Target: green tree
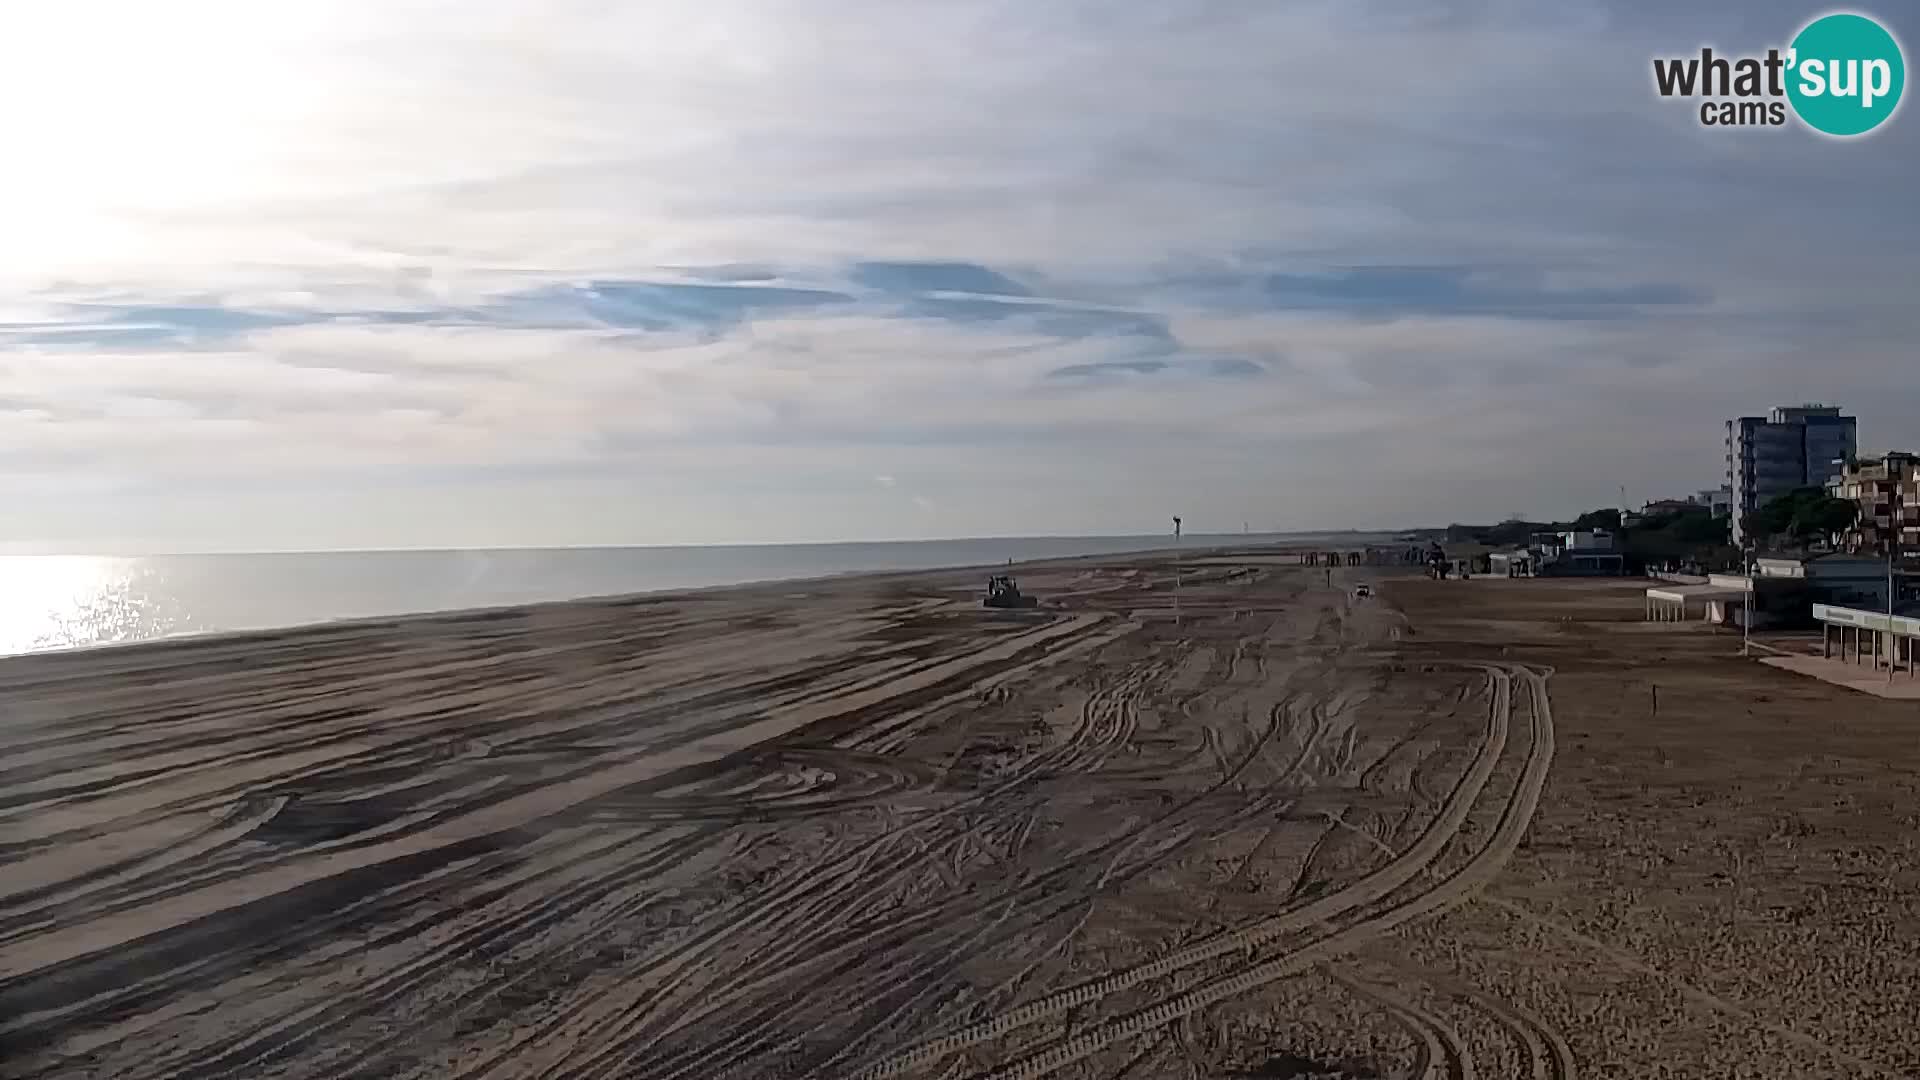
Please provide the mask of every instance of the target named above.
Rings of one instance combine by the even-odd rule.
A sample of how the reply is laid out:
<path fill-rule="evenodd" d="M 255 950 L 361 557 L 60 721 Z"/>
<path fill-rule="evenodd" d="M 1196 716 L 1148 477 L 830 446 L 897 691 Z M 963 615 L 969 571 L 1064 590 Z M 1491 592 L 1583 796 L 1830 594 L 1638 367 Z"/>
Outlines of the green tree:
<path fill-rule="evenodd" d="M 1717 517 L 1704 508 L 1699 511 L 1686 511 L 1675 515 L 1664 524 L 1662 529 L 1680 543 L 1692 545 L 1723 545 L 1729 541 L 1729 520 L 1725 517 Z"/>
<path fill-rule="evenodd" d="M 1815 538 L 1842 531 L 1852 526 L 1857 518 L 1858 506 L 1851 501 L 1830 497 L 1823 488 L 1810 486 L 1795 489 L 1771 500 L 1742 519 L 1744 530 L 1756 536 L 1774 539 L 1786 538 L 1804 545 Z"/>
<path fill-rule="evenodd" d="M 1616 532 L 1621 529 L 1621 513 L 1616 507 L 1589 511 L 1576 518 L 1572 525 L 1573 529 L 1581 531 L 1602 530 Z"/>
<path fill-rule="evenodd" d="M 1822 535 L 1829 535 L 1842 532 L 1852 528 L 1858 520 L 1859 506 L 1855 501 L 1833 498 L 1826 498 L 1809 507 L 1800 523 L 1812 531 Z"/>

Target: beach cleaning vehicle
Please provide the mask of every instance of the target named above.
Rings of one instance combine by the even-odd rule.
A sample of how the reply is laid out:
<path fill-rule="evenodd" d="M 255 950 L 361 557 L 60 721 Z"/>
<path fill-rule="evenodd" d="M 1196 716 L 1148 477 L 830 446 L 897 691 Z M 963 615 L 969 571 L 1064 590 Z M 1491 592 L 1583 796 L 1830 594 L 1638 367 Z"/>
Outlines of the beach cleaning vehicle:
<path fill-rule="evenodd" d="M 1022 593 L 1015 579 L 1010 575 L 995 575 L 989 578 L 987 595 L 983 602 L 985 607 L 1000 609 L 1014 609 L 1033 608 L 1038 606 L 1038 598 Z"/>

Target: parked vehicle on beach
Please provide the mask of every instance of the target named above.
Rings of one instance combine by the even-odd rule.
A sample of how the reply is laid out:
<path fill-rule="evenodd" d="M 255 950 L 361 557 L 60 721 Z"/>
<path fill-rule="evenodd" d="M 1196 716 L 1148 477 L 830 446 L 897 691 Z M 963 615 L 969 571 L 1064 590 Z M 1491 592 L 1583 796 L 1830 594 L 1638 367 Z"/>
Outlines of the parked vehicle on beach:
<path fill-rule="evenodd" d="M 1015 579 L 1010 575 L 995 575 L 989 579 L 988 593 L 982 604 L 988 608 L 1011 609 L 1032 608 L 1038 606 L 1038 598 L 1022 593 Z"/>
<path fill-rule="evenodd" d="M 1371 597 L 1372 593 L 1370 585 L 1362 584 L 1355 587 L 1354 592 L 1354 598 L 1359 599 Z"/>

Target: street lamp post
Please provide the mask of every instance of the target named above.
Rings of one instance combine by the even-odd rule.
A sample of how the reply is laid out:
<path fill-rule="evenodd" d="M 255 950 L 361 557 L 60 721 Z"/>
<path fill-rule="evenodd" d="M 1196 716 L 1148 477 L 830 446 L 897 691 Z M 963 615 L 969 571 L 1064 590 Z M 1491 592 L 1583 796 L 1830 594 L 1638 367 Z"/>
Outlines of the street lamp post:
<path fill-rule="evenodd" d="M 1754 583 L 1753 578 L 1753 561 L 1751 547 L 1746 545 L 1743 549 L 1743 564 L 1745 591 L 1742 613 L 1742 657 L 1750 656 L 1750 636 L 1753 613 Z"/>
<path fill-rule="evenodd" d="M 1887 654 L 1887 676 L 1889 683 L 1893 682 L 1897 652 L 1893 630 L 1893 623 L 1896 606 L 1896 582 L 1895 571 L 1901 524 L 1901 494 L 1897 478 L 1891 485 L 1891 493 L 1889 497 L 1889 529 L 1886 541 L 1887 553 L 1886 585 L 1887 589 L 1886 627 L 1882 637 L 1881 647 Z M 1887 471 L 1891 476 L 1894 472 L 1889 461 Z"/>

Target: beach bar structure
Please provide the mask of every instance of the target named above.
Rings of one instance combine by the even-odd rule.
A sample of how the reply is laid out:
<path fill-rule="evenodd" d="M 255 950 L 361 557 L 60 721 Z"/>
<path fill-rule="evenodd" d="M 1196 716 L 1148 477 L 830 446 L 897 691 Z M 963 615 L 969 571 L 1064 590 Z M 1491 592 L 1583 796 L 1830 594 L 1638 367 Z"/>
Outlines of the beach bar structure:
<path fill-rule="evenodd" d="M 1912 678 L 1920 664 L 1920 618 L 1902 616 L 1816 603 L 1813 607 L 1814 618 L 1821 624 L 1823 643 L 1822 657 L 1853 663 L 1867 663 L 1877 670 L 1886 664 Z"/>
<path fill-rule="evenodd" d="M 1698 614 L 1709 622 L 1736 627 L 1745 622 L 1748 587 L 1752 587 L 1752 629 L 1812 627 L 1815 604 L 1869 611 L 1878 608 L 1884 612 L 1887 599 L 1885 562 L 1850 556 L 1829 554 L 1795 558 L 1760 557 L 1753 562 L 1756 572 L 1751 578 L 1741 574 L 1713 574 L 1704 582 L 1665 584 L 1646 590 L 1647 618 L 1652 621 L 1682 621 Z"/>
<path fill-rule="evenodd" d="M 1748 596 L 1748 587 L 1744 578 L 1730 575 L 1714 575 L 1725 580 L 1696 584 L 1671 584 L 1649 588 L 1646 592 L 1646 618 L 1651 621 L 1678 622 L 1696 618 L 1722 624 L 1737 623 Z"/>
<path fill-rule="evenodd" d="M 1764 629 L 1807 625 L 1811 603 L 1808 582 L 1794 577 L 1721 573 L 1709 575 L 1705 581 L 1661 585 L 1646 589 L 1646 616 L 1648 620 L 1676 622 L 1698 617 L 1716 625 Z M 1752 605 L 1751 622 L 1747 623 L 1749 599 Z"/>

